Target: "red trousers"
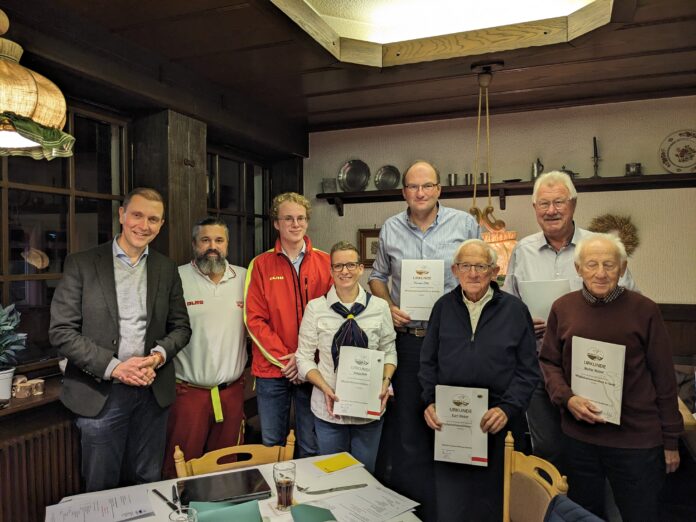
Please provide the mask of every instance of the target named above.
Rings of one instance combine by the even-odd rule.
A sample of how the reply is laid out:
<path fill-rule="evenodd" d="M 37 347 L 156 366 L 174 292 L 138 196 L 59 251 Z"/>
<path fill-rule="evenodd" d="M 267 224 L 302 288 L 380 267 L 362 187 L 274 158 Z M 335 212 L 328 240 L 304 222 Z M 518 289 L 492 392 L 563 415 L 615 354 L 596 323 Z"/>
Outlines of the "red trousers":
<path fill-rule="evenodd" d="M 215 423 L 210 390 L 183 383 L 176 383 L 176 398 L 169 412 L 166 449 L 162 474 L 164 479 L 175 478 L 176 474 L 173 455 L 176 445 L 180 446 L 186 460 L 197 458 L 209 451 L 236 445 L 243 444 L 244 400 L 244 379 L 240 378 L 219 392 L 224 420 L 220 423 Z"/>

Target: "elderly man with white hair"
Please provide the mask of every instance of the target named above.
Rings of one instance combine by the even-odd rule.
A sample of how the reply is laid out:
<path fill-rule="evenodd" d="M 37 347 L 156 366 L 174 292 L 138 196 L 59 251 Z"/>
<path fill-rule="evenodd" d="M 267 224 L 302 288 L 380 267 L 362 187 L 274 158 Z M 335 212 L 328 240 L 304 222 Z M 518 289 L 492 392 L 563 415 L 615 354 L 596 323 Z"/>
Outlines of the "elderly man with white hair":
<path fill-rule="evenodd" d="M 604 481 L 608 478 L 618 507 L 624 522 L 658 520 L 658 496 L 666 474 L 675 471 L 679 465 L 678 438 L 683 426 L 678 407 L 670 341 L 658 307 L 653 301 L 620 285 L 620 277 L 627 271 L 626 251 L 619 239 L 609 234 L 590 234 L 577 244 L 575 254 L 575 267 L 583 282 L 582 289 L 562 296 L 552 306 L 540 354 L 540 362 L 549 396 L 561 410 L 563 432 L 567 435 L 567 455 L 570 498 L 599 516 L 604 516 Z M 625 346 L 625 357 L 620 424 L 607 423 L 599 406 L 587 398 L 574 393 L 571 384 L 573 345 L 580 343 L 579 338 Z"/>
<path fill-rule="evenodd" d="M 577 192 L 570 177 L 565 172 L 551 171 L 537 178 L 534 186 L 532 200 L 537 222 L 542 231 L 521 239 L 511 255 L 503 290 L 520 298 L 519 283 L 530 281 L 568 280 L 571 291 L 582 288 L 582 280 L 574 268 L 574 255 L 577 243 L 591 232 L 576 226 L 573 219 L 577 201 Z M 560 469 L 565 470 L 561 458 L 563 442 L 558 411 L 551 403 L 542 382 L 533 395 L 527 414 L 534 454 L 550 461 Z M 546 317 L 533 317 L 538 351 L 546 326 Z M 633 290 L 637 288 L 627 270 L 621 281 L 623 287 Z"/>
<path fill-rule="evenodd" d="M 451 270 L 460 284 L 437 301 L 430 316 L 429 327 L 421 351 L 419 378 L 423 389 L 422 399 L 426 407 L 424 414 L 427 425 L 437 431 L 443 427 L 435 409 L 435 385 L 463 386 L 488 389 L 489 407 L 480 421 L 479 429 L 488 435 L 488 466 L 481 467 L 445 462 L 435 462 L 435 482 L 437 494 L 437 522 L 456 521 L 500 521 L 502 514 L 504 437 L 507 431 L 511 429 L 517 441 L 522 441 L 525 428 L 524 415 L 531 395 L 540 380 L 532 319 L 522 300 L 500 290 L 495 280 L 499 270 L 496 253 L 488 244 L 478 239 L 470 239 L 462 243 L 455 253 Z"/>

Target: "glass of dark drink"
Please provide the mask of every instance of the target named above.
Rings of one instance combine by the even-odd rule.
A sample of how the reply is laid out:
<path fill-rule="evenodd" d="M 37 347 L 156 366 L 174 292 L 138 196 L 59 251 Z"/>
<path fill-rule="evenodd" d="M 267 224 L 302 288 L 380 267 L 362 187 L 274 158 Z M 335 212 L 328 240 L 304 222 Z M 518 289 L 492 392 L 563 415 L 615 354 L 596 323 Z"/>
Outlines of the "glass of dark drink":
<path fill-rule="evenodd" d="M 292 504 L 296 473 L 296 466 L 294 462 L 287 461 L 275 463 L 273 467 L 273 475 L 276 487 L 278 500 L 277 501 L 277 509 L 283 511 L 288 510 Z"/>

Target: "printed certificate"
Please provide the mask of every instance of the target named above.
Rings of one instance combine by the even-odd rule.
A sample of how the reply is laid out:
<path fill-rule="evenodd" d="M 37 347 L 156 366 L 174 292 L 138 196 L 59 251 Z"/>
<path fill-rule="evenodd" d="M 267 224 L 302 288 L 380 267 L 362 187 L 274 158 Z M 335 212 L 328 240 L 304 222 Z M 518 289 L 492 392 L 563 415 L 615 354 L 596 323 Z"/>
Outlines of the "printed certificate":
<path fill-rule="evenodd" d="M 379 398 L 383 380 L 384 353 L 377 350 L 347 346 L 341 346 L 335 391 L 335 393 L 340 400 L 334 403 L 334 414 L 369 419 L 379 419 L 381 415 L 381 402 Z"/>
<path fill-rule="evenodd" d="M 551 306 L 556 299 L 570 292 L 570 284 L 568 279 L 562 279 L 558 280 L 536 281 L 518 281 L 520 297 L 527 306 L 532 317 L 547 320 L 549 315 Z"/>
<path fill-rule="evenodd" d="M 573 336 L 572 349 L 571 388 L 574 394 L 589 399 L 602 409 L 600 415 L 608 422 L 620 426 L 625 357 L 626 346 Z"/>
<path fill-rule="evenodd" d="M 459 463 L 481 466 L 488 466 L 488 435 L 481 430 L 480 423 L 483 416 L 488 409 L 488 390 L 480 388 L 459 387 L 436 385 L 436 414 L 443 424 L 441 431 L 435 431 L 435 443 L 434 460 L 441 461 Z"/>
<path fill-rule="evenodd" d="M 400 308 L 409 314 L 413 321 L 428 321 L 434 304 L 444 293 L 444 260 L 403 260 L 401 266 Z"/>

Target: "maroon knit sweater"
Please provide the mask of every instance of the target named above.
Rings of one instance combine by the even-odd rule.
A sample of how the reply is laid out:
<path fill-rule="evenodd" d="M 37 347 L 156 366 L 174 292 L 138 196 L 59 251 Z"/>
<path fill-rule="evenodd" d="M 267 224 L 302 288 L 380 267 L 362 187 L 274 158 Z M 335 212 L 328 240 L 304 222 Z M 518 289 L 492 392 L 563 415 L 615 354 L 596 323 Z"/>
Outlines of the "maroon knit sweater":
<path fill-rule="evenodd" d="M 588 443 L 619 448 L 648 448 L 664 445 L 665 449 L 676 450 L 679 435 L 683 429 L 683 423 L 678 409 L 677 394 L 670 341 L 657 305 L 651 300 L 636 292 L 625 290 L 617 299 L 608 303 L 589 304 L 580 291 L 572 292 L 558 299 L 552 306 L 540 354 L 540 363 L 548 392 L 553 403 L 562 407 L 562 429 L 569 436 Z M 571 386 L 572 336 L 577 336 L 626 346 L 621 418 L 621 424 L 592 424 L 576 420 L 565 407 L 572 394 Z"/>

